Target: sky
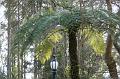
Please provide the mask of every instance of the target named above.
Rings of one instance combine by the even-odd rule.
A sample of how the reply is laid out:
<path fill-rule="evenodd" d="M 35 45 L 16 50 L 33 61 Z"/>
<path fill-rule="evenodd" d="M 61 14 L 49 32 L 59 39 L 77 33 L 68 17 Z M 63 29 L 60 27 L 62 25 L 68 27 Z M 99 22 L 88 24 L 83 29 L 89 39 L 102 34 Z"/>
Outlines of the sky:
<path fill-rule="evenodd" d="M 5 21 L 4 11 L 6 10 L 4 6 L 1 5 L 0 8 L 0 22 Z"/>
<path fill-rule="evenodd" d="M 0 68 L 5 69 L 3 70 L 6 71 L 7 70 L 6 67 L 3 66 L 3 62 L 5 64 L 7 63 L 4 61 L 7 54 L 6 52 L 7 52 L 6 48 L 7 49 L 6 43 L 7 45 L 7 41 L 3 41 L 6 40 L 7 36 L 7 32 L 5 30 L 1 29 L 1 24 L 0 26 L 0 35 L 2 34 L 4 35 L 0 36 L 0 43 L 2 44 L 2 47 L 0 51 Z M 3 23 L 7 23 L 7 20 L 5 19 L 4 12 L 6 10 L 4 6 L 0 5 L 0 24 L 2 22 Z M 0 1 L 1 3 L 1 0 Z M 5 68 L 3 68 L 3 67 L 4 67 Z"/>
<path fill-rule="evenodd" d="M 4 14 L 5 8 L 4 6 L 0 6 L 0 24 L 1 22 L 6 23 L 7 21 L 5 18 Z M 3 42 L 4 38 L 5 40 L 6 35 L 5 31 L 2 29 L 1 28 L 1 24 L 0 27 L 0 35 L 4 32 L 4 35 L 0 36 L 0 43 L 1 42 Z M 4 45 L 4 44 L 3 43 L 3 45 Z"/>

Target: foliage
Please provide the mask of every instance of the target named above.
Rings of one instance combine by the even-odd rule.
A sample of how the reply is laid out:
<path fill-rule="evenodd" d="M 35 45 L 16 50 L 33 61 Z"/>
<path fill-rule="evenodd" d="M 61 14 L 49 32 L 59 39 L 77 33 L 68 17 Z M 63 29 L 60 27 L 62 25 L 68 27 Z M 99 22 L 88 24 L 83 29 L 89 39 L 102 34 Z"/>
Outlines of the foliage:
<path fill-rule="evenodd" d="M 80 15 L 80 11 L 78 9 L 74 9 L 72 10 L 63 10 L 63 11 L 59 13 L 58 11 L 56 14 L 56 12 L 46 15 L 41 15 L 37 17 L 34 17 L 29 20 L 21 26 L 20 30 L 17 31 L 15 38 L 15 42 L 13 46 L 14 48 L 17 44 L 19 40 L 19 44 L 20 42 L 22 49 L 21 47 L 21 52 L 24 52 L 27 48 L 28 47 L 33 43 L 37 42 L 37 43 L 41 41 L 41 39 L 45 38 L 48 33 L 59 24 L 67 28 L 67 29 L 71 28 L 69 29 L 77 28 L 79 29 L 82 23 L 83 24 L 86 26 L 81 28 L 83 28 L 83 29 L 87 27 L 89 27 L 102 30 L 102 31 L 106 31 L 107 28 L 108 30 L 108 24 L 109 26 L 112 22 L 114 29 L 116 26 L 113 24 L 119 24 L 120 20 L 114 13 L 110 13 L 109 11 L 103 10 L 99 9 L 101 10 L 94 9 L 96 10 L 87 10 L 87 9 L 82 12 L 84 13 Z M 83 15 L 82 16 L 82 17 L 79 16 Z M 101 49 L 100 47 L 99 49 Z"/>
<path fill-rule="evenodd" d="M 119 21 L 120 23 L 120 18 L 115 14 L 103 9 L 98 9 L 100 10 L 91 10 L 93 11 L 89 10 L 88 9 L 87 14 L 83 15 L 87 18 L 85 19 L 90 21 L 87 22 L 90 22 L 91 25 L 95 27 L 94 28 L 105 31 L 108 30 L 112 30 L 112 31 L 116 29 L 116 25 L 119 25 L 120 24 Z M 111 25 L 111 26 L 109 29 L 109 25 Z M 110 28 L 115 28 L 113 29 Z"/>
<path fill-rule="evenodd" d="M 120 45 L 120 31 L 116 32 L 116 33 L 114 37 L 114 41 L 119 44 L 117 45 Z"/>
<path fill-rule="evenodd" d="M 21 52 L 23 52 L 27 47 L 28 46 L 32 44 L 32 43 L 41 39 L 42 36 L 43 38 L 43 34 L 45 39 L 46 34 L 45 36 L 45 33 L 47 33 L 46 29 L 47 30 L 53 29 L 52 28 L 52 26 L 54 26 L 53 22 L 54 24 L 55 20 L 56 22 L 58 18 L 54 15 L 52 16 L 44 16 L 37 18 L 34 19 L 34 18 L 27 21 L 27 23 L 26 23 L 22 26 L 21 27 L 20 31 L 19 29 L 18 31 L 16 35 L 18 36 L 15 37 L 15 41 L 14 46 L 17 46 L 18 41 L 19 41 L 19 44 L 20 42 L 22 46 L 20 47 L 22 47 L 21 50 L 22 48 Z M 51 26 L 50 28 L 49 25 Z M 17 39 L 21 39 L 19 40 Z"/>
<path fill-rule="evenodd" d="M 53 30 L 53 32 L 48 34 L 46 38 L 41 42 L 40 43 L 36 48 L 36 52 L 35 50 L 36 54 L 36 58 L 39 60 L 40 60 L 41 63 L 44 64 L 46 60 L 50 59 L 50 58 L 52 54 L 52 49 L 56 43 L 58 43 L 62 37 L 60 33 L 58 32 L 54 32 Z"/>
<path fill-rule="evenodd" d="M 0 71 L 0 79 L 7 79 L 7 77 L 5 73 Z"/>
<path fill-rule="evenodd" d="M 74 10 L 72 11 L 66 11 L 61 14 L 60 20 L 60 24 L 67 28 L 68 29 L 69 28 L 73 29 L 75 27 L 79 28 L 77 27 L 79 27 L 81 23 L 81 19 L 80 12 L 79 10 Z"/>
<path fill-rule="evenodd" d="M 85 36 L 86 40 L 87 38 L 87 43 L 91 46 L 96 53 L 96 54 L 103 55 L 105 52 L 105 48 L 104 37 L 103 39 L 104 34 L 102 32 L 98 32 L 98 30 L 85 29 L 84 31 L 83 29 L 83 32 Z"/>
<path fill-rule="evenodd" d="M 99 69 L 102 68 L 103 63 L 102 65 L 103 61 L 101 61 L 102 57 L 100 55 L 96 55 L 96 53 L 91 46 L 86 43 L 85 43 L 81 49 L 79 50 L 80 52 L 80 58 L 81 56 L 80 61 L 80 73 L 81 77 L 80 75 L 81 79 L 89 79 L 91 76 L 93 78 L 94 75 L 99 74 L 95 72 L 99 72 L 98 71 L 100 72 L 103 71 Z"/>
<path fill-rule="evenodd" d="M 65 75 L 69 77 L 70 73 L 70 66 L 66 66 L 65 71 L 64 70 Z"/>

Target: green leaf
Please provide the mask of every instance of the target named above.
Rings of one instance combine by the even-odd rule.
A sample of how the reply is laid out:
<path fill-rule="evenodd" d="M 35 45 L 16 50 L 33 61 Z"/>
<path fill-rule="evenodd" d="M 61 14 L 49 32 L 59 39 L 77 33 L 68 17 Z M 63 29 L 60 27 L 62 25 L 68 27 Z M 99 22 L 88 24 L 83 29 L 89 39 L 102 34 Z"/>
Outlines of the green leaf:
<path fill-rule="evenodd" d="M 54 30 L 53 32 L 48 34 L 46 38 L 36 47 L 36 52 L 35 50 L 36 54 L 36 58 L 39 60 L 41 60 L 39 61 L 43 64 L 48 60 L 49 60 L 52 54 L 52 49 L 56 43 L 60 41 L 62 38 L 61 34 L 58 32 L 55 33 Z"/>
<path fill-rule="evenodd" d="M 88 44 L 91 46 L 92 46 L 93 49 L 97 54 L 102 55 L 105 53 L 105 45 L 103 37 L 103 33 L 94 32 L 92 33 L 91 34 L 88 40 Z"/>
<path fill-rule="evenodd" d="M 50 33 L 56 26 L 57 25 L 59 24 L 68 29 L 69 29 L 73 30 L 71 29 L 75 28 L 79 29 L 81 27 L 82 29 L 86 28 L 86 27 L 82 27 L 81 24 L 86 25 L 87 27 L 94 28 L 99 29 L 99 28 L 104 30 L 102 31 L 107 31 L 107 30 L 103 28 L 108 28 L 108 26 L 109 24 L 110 26 L 112 22 L 112 26 L 109 27 L 110 28 L 116 28 L 116 25 L 119 24 L 120 24 L 120 18 L 117 17 L 117 15 L 106 10 L 100 10 L 102 9 L 98 10 L 97 9 L 91 10 L 87 10 L 87 9 L 83 11 L 85 13 L 81 14 L 80 15 L 80 10 L 76 9 L 72 9 L 74 10 L 64 10 L 60 12 L 52 12 L 51 14 L 47 14 L 43 15 L 37 14 L 31 17 L 31 18 L 21 25 L 20 29 L 16 32 L 16 34 L 14 38 L 14 43 L 12 47 L 12 49 L 14 49 L 18 47 L 19 46 L 20 46 L 21 52 L 22 54 L 31 44 L 38 43 L 46 37 L 48 33 Z M 103 48 L 97 48 L 96 51 L 100 50 L 101 49 Z M 92 42 L 92 43 L 96 45 L 96 44 Z M 96 41 L 98 40 L 93 40 Z M 19 43 L 20 45 L 17 44 Z M 55 41 L 57 41 L 56 39 Z"/>

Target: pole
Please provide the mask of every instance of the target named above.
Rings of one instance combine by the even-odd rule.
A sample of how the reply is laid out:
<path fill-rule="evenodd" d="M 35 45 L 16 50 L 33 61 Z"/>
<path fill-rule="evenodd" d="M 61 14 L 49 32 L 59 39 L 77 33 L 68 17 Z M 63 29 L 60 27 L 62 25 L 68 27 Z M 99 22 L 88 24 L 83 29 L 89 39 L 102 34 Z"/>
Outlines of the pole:
<path fill-rule="evenodd" d="M 52 79 L 56 79 L 56 70 L 52 70 L 53 75 L 52 78 Z"/>

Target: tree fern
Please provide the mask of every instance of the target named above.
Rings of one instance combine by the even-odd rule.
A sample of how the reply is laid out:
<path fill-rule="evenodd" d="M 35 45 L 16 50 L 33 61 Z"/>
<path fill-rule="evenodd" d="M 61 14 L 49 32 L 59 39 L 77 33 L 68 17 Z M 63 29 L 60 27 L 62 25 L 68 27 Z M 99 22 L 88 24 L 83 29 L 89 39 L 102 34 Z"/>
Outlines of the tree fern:
<path fill-rule="evenodd" d="M 70 10 L 72 11 L 66 10 L 64 10 L 59 13 L 60 12 L 55 13 L 57 12 L 51 12 L 53 13 L 46 15 L 48 14 L 44 15 L 36 15 L 31 18 L 26 22 L 21 25 L 20 30 L 17 31 L 15 38 L 15 44 L 14 42 L 13 47 L 14 49 L 17 45 L 18 41 L 19 40 L 21 48 L 21 52 L 23 52 L 32 44 L 36 42 L 37 43 L 38 43 L 42 40 L 40 39 L 44 39 L 51 30 L 55 28 L 55 26 L 59 24 L 68 29 L 70 28 L 71 30 L 75 27 L 79 29 L 81 26 L 81 24 L 85 24 L 86 26 L 86 27 L 82 27 L 84 30 L 84 28 L 89 27 L 97 29 L 103 29 L 101 30 L 105 31 L 107 30 L 104 28 L 108 28 L 108 24 L 109 26 L 112 22 L 114 29 L 116 26 L 116 25 L 120 23 L 120 18 L 118 18 L 116 14 L 108 12 L 107 10 L 84 10 L 83 13 L 85 13 L 81 15 L 79 10 L 75 9 L 76 10 Z"/>
<path fill-rule="evenodd" d="M 22 25 L 24 26 L 21 26 L 20 30 L 17 31 L 15 39 L 15 42 L 13 46 L 17 46 L 17 44 L 16 44 L 18 41 L 18 39 L 21 44 L 21 48 L 22 46 L 21 51 L 22 52 L 29 46 L 36 41 L 40 41 L 39 40 L 47 35 L 47 30 L 49 32 L 52 27 L 57 25 L 58 23 L 58 17 L 55 15 L 52 16 L 43 16 L 33 20 L 32 19 L 28 20 L 28 22 L 24 24 Z"/>

